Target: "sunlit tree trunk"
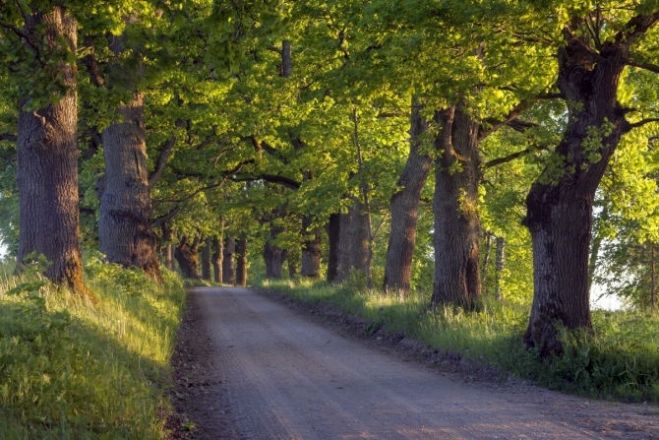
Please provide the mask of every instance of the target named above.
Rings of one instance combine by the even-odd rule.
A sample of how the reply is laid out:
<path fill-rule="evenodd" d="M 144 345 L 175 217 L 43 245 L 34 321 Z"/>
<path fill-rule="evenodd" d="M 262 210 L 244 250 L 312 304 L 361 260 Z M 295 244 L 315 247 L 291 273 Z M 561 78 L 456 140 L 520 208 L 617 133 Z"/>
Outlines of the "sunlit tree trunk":
<path fill-rule="evenodd" d="M 41 254 L 49 261 L 45 274 L 54 282 L 66 286 L 79 293 L 87 293 L 84 285 L 79 238 L 78 152 L 76 135 L 78 114 L 77 100 L 76 63 L 63 60 L 40 67 L 43 71 L 39 73 L 54 83 L 60 81 L 65 92 L 55 102 L 38 109 L 31 109 L 30 90 L 21 90 L 17 146 L 17 183 L 19 195 L 19 238 L 18 261 L 23 264 L 31 254 Z M 63 49 L 75 55 L 77 48 L 77 22 L 63 7 L 53 6 L 50 10 L 26 17 L 25 35 L 36 45 L 42 56 L 48 56 Z"/>
<path fill-rule="evenodd" d="M 216 238 L 212 239 L 212 254 L 211 259 L 213 268 L 213 272 L 214 280 L 217 284 L 222 283 L 223 275 L 222 277 L 223 257 L 223 240 Z"/>
<path fill-rule="evenodd" d="M 226 237 L 224 241 L 223 252 L 223 258 L 222 283 L 230 285 L 235 285 L 236 281 L 236 277 L 234 265 L 235 244 L 236 242 L 233 237 Z"/>
<path fill-rule="evenodd" d="M 211 281 L 211 240 L 207 239 L 203 245 L 201 255 L 201 259 L 202 277 L 204 280 Z"/>
<path fill-rule="evenodd" d="M 589 247 L 591 236 L 593 203 L 596 190 L 622 134 L 628 128 L 622 108 L 617 101 L 617 89 L 627 54 L 623 45 L 611 42 L 597 54 L 591 53 L 578 38 L 570 39 L 559 52 L 558 86 L 564 99 L 568 102 L 569 119 L 567 128 L 554 154 L 561 159 L 560 165 L 552 165 L 534 182 L 526 200 L 527 215 L 524 221 L 532 236 L 534 266 L 534 297 L 529 323 L 525 337 L 526 344 L 537 349 L 541 356 L 563 352 L 557 326 L 561 325 L 568 329 L 591 329 L 589 301 Z M 635 31 L 639 30 L 642 23 L 634 24 Z"/>
<path fill-rule="evenodd" d="M 242 236 L 236 242 L 236 285 L 244 287 L 248 286 L 247 285 L 247 279 L 248 275 L 247 270 L 247 241 L 246 237 Z"/>
<path fill-rule="evenodd" d="M 432 158 L 422 152 L 422 137 L 427 129 L 427 125 L 420 114 L 421 108 L 417 102 L 413 102 L 411 115 L 410 144 L 410 152 L 404 169 L 398 181 L 400 190 L 393 195 L 390 202 L 391 222 L 391 229 L 389 237 L 385 267 L 384 290 L 404 293 L 410 290 L 412 271 L 412 261 L 414 253 L 416 240 L 416 230 L 421 192 L 432 164 Z"/>
<path fill-rule="evenodd" d="M 339 269 L 339 250 L 340 232 L 341 214 L 337 213 L 330 214 L 328 225 L 328 256 L 327 279 L 328 282 L 334 282 L 338 281 Z"/>
<path fill-rule="evenodd" d="M 460 106 L 438 113 L 438 122 L 443 126 L 436 143 L 437 148 L 435 193 L 433 203 L 434 213 L 435 277 L 432 301 L 433 305 L 450 304 L 472 309 L 479 301 L 481 290 L 479 263 L 480 222 L 478 212 L 478 187 L 480 176 L 480 168 L 478 146 L 479 124 Z"/>
<path fill-rule="evenodd" d="M 187 237 L 183 237 L 176 248 L 174 254 L 182 274 L 184 278 L 195 279 L 200 279 L 199 266 L 199 256 L 197 240 L 190 242 Z"/>
<path fill-rule="evenodd" d="M 301 275 L 310 278 L 318 278 L 320 273 L 321 255 L 321 233 L 320 229 L 316 228 L 309 230 L 311 223 L 311 219 L 306 215 L 303 219 L 302 230 L 305 237 L 303 243 L 301 261 Z"/>

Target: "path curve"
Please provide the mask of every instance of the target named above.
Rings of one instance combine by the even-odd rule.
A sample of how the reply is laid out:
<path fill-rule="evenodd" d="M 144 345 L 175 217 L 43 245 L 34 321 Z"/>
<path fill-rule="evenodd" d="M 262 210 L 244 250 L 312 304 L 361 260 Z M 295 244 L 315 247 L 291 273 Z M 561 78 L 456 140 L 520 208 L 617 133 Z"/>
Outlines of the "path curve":
<path fill-rule="evenodd" d="M 342 335 L 252 290 L 236 288 L 197 288 L 190 292 L 190 308 L 200 335 L 197 342 L 204 345 L 213 367 L 206 373 L 214 379 L 200 404 L 206 411 L 190 411 L 198 426 L 197 438 L 227 438 L 248 439 L 600 439 L 659 439 L 659 413 L 656 407 L 599 402 L 561 394 L 530 386 L 468 383 L 390 354 L 357 340 Z M 214 417 L 231 426 L 221 435 L 211 429 Z"/>

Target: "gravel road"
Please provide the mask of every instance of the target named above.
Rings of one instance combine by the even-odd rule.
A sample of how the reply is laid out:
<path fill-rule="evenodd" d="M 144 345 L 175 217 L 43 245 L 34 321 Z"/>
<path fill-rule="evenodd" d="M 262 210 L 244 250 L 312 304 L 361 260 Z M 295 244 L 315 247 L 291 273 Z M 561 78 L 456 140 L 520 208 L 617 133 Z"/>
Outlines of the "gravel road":
<path fill-rule="evenodd" d="M 179 403 L 197 425 L 194 438 L 231 439 L 573 439 L 659 439 L 659 413 L 657 407 L 593 401 L 517 383 L 468 383 L 453 375 L 447 375 L 355 339 L 249 289 L 196 288 L 190 292 L 190 324 L 194 331 L 186 343 L 194 345 L 190 357 L 206 356 L 204 367 L 196 370 L 189 394 L 181 397 Z"/>

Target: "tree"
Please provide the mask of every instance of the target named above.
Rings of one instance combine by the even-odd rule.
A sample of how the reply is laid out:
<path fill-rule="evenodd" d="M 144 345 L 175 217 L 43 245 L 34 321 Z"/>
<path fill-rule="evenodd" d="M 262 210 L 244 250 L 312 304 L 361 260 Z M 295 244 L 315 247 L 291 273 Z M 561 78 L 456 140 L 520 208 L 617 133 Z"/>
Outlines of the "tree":
<path fill-rule="evenodd" d="M 21 11 L 21 26 L 3 22 L 1 27 L 20 42 L 22 71 L 33 78 L 20 88 L 17 146 L 17 182 L 20 205 L 18 262 L 25 263 L 34 253 L 44 255 L 48 261 L 46 275 L 56 283 L 66 286 L 77 292 L 86 292 L 83 280 L 79 235 L 77 144 L 77 69 L 75 58 L 77 47 L 77 20 L 64 6 L 53 6 L 48 9 Z"/>
<path fill-rule="evenodd" d="M 652 9 L 652 2 L 640 2 L 629 11 L 620 12 L 614 9 L 605 9 L 600 5 L 589 11 L 572 10 L 570 20 L 562 29 L 562 41 L 556 57 L 559 67 L 557 86 L 566 105 L 568 122 L 562 139 L 555 149 L 552 161 L 533 184 L 526 201 L 527 213 L 524 223 L 531 233 L 534 259 L 534 298 L 528 327 L 524 338 L 527 345 L 536 349 L 542 357 L 562 351 L 558 325 L 571 329 L 589 329 L 591 325 L 589 302 L 588 252 L 591 236 L 593 203 L 596 191 L 609 162 L 623 135 L 635 127 L 644 125 L 647 121 L 629 122 L 625 116 L 630 112 L 619 102 L 618 93 L 625 66 L 639 64 L 634 58 L 634 50 L 659 19 L 659 12 Z"/>

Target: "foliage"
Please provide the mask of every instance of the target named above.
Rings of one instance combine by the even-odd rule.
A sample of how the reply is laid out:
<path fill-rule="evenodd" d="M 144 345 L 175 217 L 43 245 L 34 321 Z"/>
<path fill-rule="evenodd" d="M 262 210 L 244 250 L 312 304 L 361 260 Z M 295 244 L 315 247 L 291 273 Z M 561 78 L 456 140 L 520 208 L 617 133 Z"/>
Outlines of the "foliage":
<path fill-rule="evenodd" d="M 165 272 L 163 287 L 157 286 L 142 273 L 103 263 L 98 257 L 91 257 L 86 264 L 89 283 L 98 299 L 92 304 L 67 292 L 57 290 L 38 275 L 38 268 L 32 268 L 19 277 L 8 275 L 10 267 L 4 267 L 0 289 L 0 437 L 7 439 L 52 438 L 160 438 L 164 437 L 163 416 L 170 408 L 163 390 L 170 384 L 168 363 L 183 304 L 183 289 L 178 277 L 170 272 Z"/>

